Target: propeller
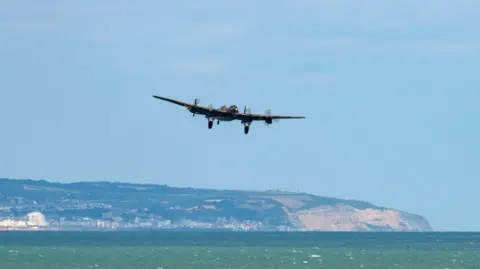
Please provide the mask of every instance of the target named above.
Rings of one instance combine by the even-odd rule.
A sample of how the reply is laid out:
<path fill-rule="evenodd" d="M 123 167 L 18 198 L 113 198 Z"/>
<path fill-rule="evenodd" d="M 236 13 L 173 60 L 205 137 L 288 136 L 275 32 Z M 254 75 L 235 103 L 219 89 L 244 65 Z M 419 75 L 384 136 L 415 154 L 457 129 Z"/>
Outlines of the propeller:
<path fill-rule="evenodd" d="M 244 110 L 244 114 L 251 114 L 251 110 L 249 107 L 248 109 L 246 105 L 245 104 Z"/>
<path fill-rule="evenodd" d="M 200 99 L 196 98 L 194 100 L 194 106 L 196 106 L 200 103 Z M 195 117 L 195 113 L 192 113 L 192 117 Z"/>
<path fill-rule="evenodd" d="M 265 112 L 266 115 L 271 116 L 271 109 L 266 109 Z M 273 121 L 276 121 L 274 122 L 279 123 L 279 120 L 277 119 L 273 119 Z M 270 124 L 266 122 L 264 122 L 264 125 L 269 126 Z"/>

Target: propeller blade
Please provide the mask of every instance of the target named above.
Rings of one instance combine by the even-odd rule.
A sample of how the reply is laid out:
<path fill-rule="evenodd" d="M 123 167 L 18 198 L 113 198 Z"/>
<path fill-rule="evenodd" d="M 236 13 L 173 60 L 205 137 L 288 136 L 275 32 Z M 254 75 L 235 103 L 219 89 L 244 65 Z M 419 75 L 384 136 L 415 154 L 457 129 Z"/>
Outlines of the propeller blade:
<path fill-rule="evenodd" d="M 272 114 L 272 110 L 270 109 L 266 109 L 265 112 L 266 115 L 271 116 Z M 279 119 L 273 119 L 274 122 L 278 123 L 279 121 Z M 265 122 L 263 123 L 268 126 L 269 125 L 271 125 Z"/>
<path fill-rule="evenodd" d="M 212 104 L 209 104 L 208 107 L 209 109 L 213 110 L 214 108 Z"/>
<path fill-rule="evenodd" d="M 194 100 L 194 105 L 198 105 L 200 103 L 200 99 L 196 98 Z"/>

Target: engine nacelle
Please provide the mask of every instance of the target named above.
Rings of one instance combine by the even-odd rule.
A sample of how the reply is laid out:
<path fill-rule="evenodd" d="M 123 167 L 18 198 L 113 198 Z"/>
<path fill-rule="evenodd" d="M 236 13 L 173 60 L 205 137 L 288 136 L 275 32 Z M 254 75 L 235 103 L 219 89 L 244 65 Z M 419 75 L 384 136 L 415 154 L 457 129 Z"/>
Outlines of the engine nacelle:
<path fill-rule="evenodd" d="M 274 121 L 270 118 L 269 118 L 264 121 L 268 124 L 272 124 L 273 122 Z"/>

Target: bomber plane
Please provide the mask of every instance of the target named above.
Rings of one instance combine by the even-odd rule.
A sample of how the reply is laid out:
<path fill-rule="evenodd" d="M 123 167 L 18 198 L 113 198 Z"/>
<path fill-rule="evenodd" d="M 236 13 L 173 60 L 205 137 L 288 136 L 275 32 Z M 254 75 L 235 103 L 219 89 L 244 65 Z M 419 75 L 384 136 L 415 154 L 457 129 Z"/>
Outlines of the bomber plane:
<path fill-rule="evenodd" d="M 272 124 L 273 122 L 282 119 L 304 119 L 304 116 L 291 116 L 271 115 L 271 110 L 266 110 L 264 114 L 251 114 L 246 105 L 244 108 L 244 112 L 239 112 L 238 106 L 234 105 L 228 106 L 224 105 L 217 109 L 210 105 L 207 107 L 199 105 L 199 99 L 195 99 L 193 104 L 180 101 L 169 98 L 154 95 L 152 97 L 165 101 L 187 108 L 193 115 L 194 118 L 196 114 L 205 116 L 208 120 L 208 128 L 212 129 L 215 119 L 217 122 L 217 126 L 221 122 L 228 122 L 236 120 L 240 120 L 244 127 L 244 133 L 248 134 L 251 125 L 253 121 L 264 121 L 266 125 Z"/>

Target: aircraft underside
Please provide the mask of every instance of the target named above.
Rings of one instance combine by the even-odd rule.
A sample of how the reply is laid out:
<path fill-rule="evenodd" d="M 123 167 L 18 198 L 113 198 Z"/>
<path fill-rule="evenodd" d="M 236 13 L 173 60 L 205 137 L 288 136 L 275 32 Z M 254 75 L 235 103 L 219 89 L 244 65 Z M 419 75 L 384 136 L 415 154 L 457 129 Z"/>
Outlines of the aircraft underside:
<path fill-rule="evenodd" d="M 234 119 L 232 118 L 221 117 L 215 118 L 205 116 L 208 120 L 208 128 L 211 129 L 213 128 L 214 123 L 215 119 L 217 121 L 217 125 L 219 125 L 221 121 L 226 122 L 234 121 Z M 247 134 L 248 134 L 250 128 L 251 122 L 242 122 L 243 125 L 244 123 L 244 133 Z"/>

